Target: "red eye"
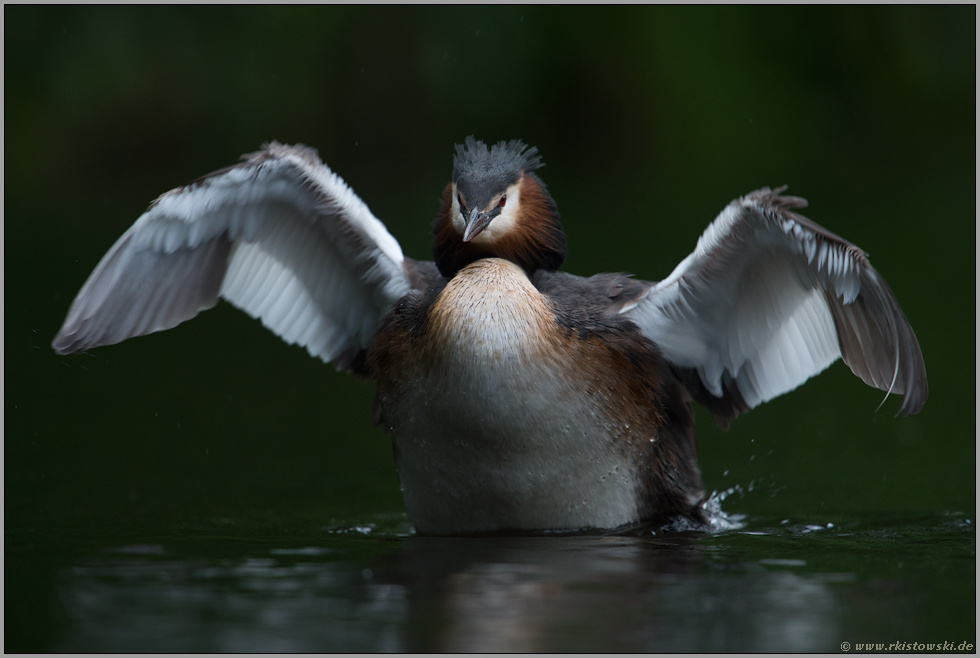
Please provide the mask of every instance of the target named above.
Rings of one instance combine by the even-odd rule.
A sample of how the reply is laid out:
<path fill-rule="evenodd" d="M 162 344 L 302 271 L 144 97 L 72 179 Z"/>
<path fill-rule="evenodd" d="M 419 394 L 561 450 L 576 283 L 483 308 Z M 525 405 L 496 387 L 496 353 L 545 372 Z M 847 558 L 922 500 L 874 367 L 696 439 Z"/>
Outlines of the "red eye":
<path fill-rule="evenodd" d="M 500 198 L 499 203 L 499 207 L 504 207 L 506 203 L 506 198 L 507 200 L 506 194 Z"/>
<path fill-rule="evenodd" d="M 461 195 L 457 195 L 457 199 L 459 206 L 461 209 L 464 208 L 464 203 L 463 203 Z"/>

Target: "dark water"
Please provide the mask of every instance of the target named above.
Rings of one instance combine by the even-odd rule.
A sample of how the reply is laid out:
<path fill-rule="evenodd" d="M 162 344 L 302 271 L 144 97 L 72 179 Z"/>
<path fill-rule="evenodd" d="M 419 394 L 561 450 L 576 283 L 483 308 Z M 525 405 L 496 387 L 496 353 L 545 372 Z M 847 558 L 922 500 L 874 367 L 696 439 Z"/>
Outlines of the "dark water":
<path fill-rule="evenodd" d="M 974 520 L 958 515 L 848 521 L 826 525 L 756 521 L 739 530 L 708 536 L 690 533 L 640 537 L 551 537 L 448 539 L 404 536 L 409 520 L 385 518 L 345 532 L 310 537 L 167 535 L 116 537 L 74 533 L 7 533 L 7 555 L 24 569 L 7 588 L 41 576 L 53 618 L 23 618 L 8 609 L 8 643 L 11 619 L 26 624 L 14 636 L 44 634 L 46 650 L 67 652 L 492 651 L 688 652 L 693 651 L 838 652 L 844 642 L 863 644 L 973 642 Z"/>
<path fill-rule="evenodd" d="M 841 643 L 976 643 L 976 131 L 975 6 L 874 8 L 249 8 L 5 7 L 4 326 L 4 649 L 8 651 L 433 651 L 437 650 L 744 651 L 841 651 Z M 539 147 L 547 165 L 541 172 L 560 209 L 570 244 L 570 272 L 628 271 L 651 281 L 668 275 L 727 201 L 759 187 L 784 184 L 811 202 L 806 215 L 865 249 L 895 292 L 922 345 L 930 383 L 930 400 L 915 418 L 893 419 L 899 402 L 863 385 L 841 364 L 720 431 L 707 414 L 698 414 L 699 461 L 708 491 L 732 491 L 721 507 L 745 526 L 720 532 L 617 537 L 430 539 L 411 535 L 386 435 L 371 425 L 373 389 L 289 346 L 225 303 L 172 331 L 69 358 L 57 357 L 49 347 L 75 293 L 108 247 L 159 193 L 220 167 L 271 139 L 311 144 L 350 183 L 413 258 L 429 258 L 428 227 L 451 171 L 452 145 L 471 133 L 489 141 L 519 137 Z"/>

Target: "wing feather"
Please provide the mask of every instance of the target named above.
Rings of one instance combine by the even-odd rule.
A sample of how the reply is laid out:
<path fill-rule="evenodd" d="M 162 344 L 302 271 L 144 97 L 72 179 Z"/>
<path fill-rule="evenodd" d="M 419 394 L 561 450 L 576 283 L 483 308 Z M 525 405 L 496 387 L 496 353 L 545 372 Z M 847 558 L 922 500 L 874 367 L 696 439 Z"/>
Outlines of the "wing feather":
<path fill-rule="evenodd" d="M 652 286 L 638 303 L 623 311 L 658 345 L 666 357 L 724 425 L 741 412 L 795 388 L 840 358 L 869 385 L 905 396 L 899 413 L 918 413 L 928 394 L 925 368 L 918 342 L 894 295 L 860 249 L 792 210 L 806 205 L 804 200 L 765 188 L 732 202 L 704 232 L 693 253 L 683 260 L 668 278 Z"/>
<path fill-rule="evenodd" d="M 303 345 L 315 356 L 347 368 L 359 352 L 367 347 L 387 311 L 411 288 L 403 254 L 397 242 L 349 187 L 321 162 L 313 149 L 272 143 L 237 164 L 162 195 L 110 249 L 79 292 L 53 345 L 59 353 L 72 353 L 173 327 L 215 304 L 219 295 L 256 318 L 286 341 Z"/>

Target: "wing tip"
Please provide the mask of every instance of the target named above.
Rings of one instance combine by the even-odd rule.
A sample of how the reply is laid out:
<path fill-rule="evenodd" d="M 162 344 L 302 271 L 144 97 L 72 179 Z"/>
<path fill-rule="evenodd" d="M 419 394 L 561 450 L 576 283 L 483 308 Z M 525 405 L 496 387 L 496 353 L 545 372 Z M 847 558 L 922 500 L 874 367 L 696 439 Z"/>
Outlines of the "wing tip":
<path fill-rule="evenodd" d="M 283 144 L 276 140 L 263 143 L 259 151 L 243 154 L 241 157 L 242 161 L 248 164 L 258 164 L 273 159 L 296 156 L 307 165 L 313 167 L 318 167 L 323 164 L 317 149 L 301 143 L 291 144 Z"/>
<path fill-rule="evenodd" d="M 55 353 L 62 356 L 74 353 L 74 350 L 71 349 L 71 342 L 66 337 L 59 333 L 52 341 L 51 346 Z"/>
<path fill-rule="evenodd" d="M 65 324 L 52 341 L 51 346 L 57 355 L 64 356 L 79 353 L 93 346 L 93 345 L 85 341 L 84 337 L 80 337 L 77 330 L 69 330 Z"/>
<path fill-rule="evenodd" d="M 902 404 L 895 415 L 904 417 L 920 413 L 928 398 L 928 382 L 923 359 L 916 340 L 915 345 L 917 358 L 915 362 L 915 367 L 905 376 L 906 386 Z"/>
<path fill-rule="evenodd" d="M 740 201 L 753 203 L 759 205 L 765 210 L 773 210 L 780 213 L 790 213 L 795 209 L 799 209 L 808 207 L 808 202 L 806 198 L 782 194 L 789 186 L 784 184 L 775 188 L 763 187 L 753 191 L 741 197 Z"/>

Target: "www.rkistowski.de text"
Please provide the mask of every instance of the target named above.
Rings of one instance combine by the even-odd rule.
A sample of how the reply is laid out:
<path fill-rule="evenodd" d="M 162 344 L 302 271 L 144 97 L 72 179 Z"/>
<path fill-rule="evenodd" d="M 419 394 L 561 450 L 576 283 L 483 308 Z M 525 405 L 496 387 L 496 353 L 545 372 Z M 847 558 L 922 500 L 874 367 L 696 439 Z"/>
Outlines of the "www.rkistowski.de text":
<path fill-rule="evenodd" d="M 975 644 L 968 642 L 947 642 L 934 643 L 912 642 L 872 643 L 855 643 L 852 648 L 856 651 L 973 651 Z M 841 642 L 841 651 L 850 651 L 852 647 L 851 642 Z"/>

